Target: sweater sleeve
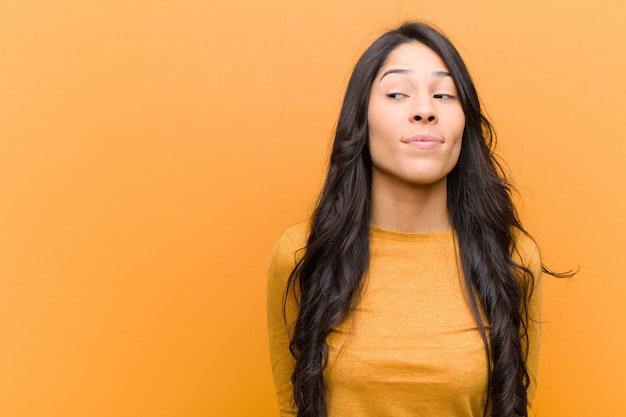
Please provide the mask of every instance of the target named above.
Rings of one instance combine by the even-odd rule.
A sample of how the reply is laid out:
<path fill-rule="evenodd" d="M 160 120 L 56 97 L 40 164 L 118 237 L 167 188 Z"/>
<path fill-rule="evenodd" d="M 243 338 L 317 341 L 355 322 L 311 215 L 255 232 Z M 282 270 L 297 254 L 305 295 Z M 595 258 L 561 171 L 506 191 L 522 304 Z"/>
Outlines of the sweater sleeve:
<path fill-rule="evenodd" d="M 275 246 L 268 271 L 267 284 L 267 313 L 270 356 L 275 389 L 281 417 L 290 417 L 296 415 L 296 409 L 293 402 L 293 387 L 291 381 L 291 377 L 294 367 L 294 359 L 289 351 L 290 335 L 293 331 L 298 310 L 296 299 L 291 289 L 286 300 L 286 321 L 283 312 L 283 302 L 288 279 L 296 264 L 299 251 L 304 245 L 304 230 L 303 225 L 296 225 L 288 229 L 281 237 Z"/>
<path fill-rule="evenodd" d="M 533 284 L 533 289 L 527 304 L 528 312 L 528 348 L 526 365 L 530 380 L 530 384 L 527 393 L 528 401 L 529 415 L 536 392 L 539 361 L 542 318 L 542 298 L 543 294 L 542 267 L 539 251 L 534 241 L 529 236 L 524 236 L 518 243 L 518 248 L 519 260 L 522 265 L 529 269 L 532 274 Z"/>

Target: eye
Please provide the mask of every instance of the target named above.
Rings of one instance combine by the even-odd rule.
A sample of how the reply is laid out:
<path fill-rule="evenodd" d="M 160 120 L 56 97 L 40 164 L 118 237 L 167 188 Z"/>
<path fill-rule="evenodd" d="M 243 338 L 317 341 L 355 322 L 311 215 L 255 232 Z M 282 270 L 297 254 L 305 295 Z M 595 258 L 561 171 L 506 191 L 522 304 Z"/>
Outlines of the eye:
<path fill-rule="evenodd" d="M 395 92 L 397 93 L 391 93 L 387 94 L 387 97 L 391 98 L 393 100 L 400 100 L 409 96 L 403 93 L 399 93 Z"/>
<path fill-rule="evenodd" d="M 442 100 L 454 99 L 457 97 L 453 95 L 445 93 L 439 93 L 432 96 L 436 99 L 444 99 Z"/>

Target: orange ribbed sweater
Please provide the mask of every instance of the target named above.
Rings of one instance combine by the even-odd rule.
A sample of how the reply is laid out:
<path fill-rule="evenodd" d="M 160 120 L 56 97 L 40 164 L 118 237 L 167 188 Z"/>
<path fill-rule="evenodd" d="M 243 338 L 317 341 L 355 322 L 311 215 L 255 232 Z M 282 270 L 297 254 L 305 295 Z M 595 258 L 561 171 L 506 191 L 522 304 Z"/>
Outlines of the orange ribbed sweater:
<path fill-rule="evenodd" d="M 370 266 L 365 289 L 356 310 L 329 339 L 329 360 L 325 375 L 327 386 L 326 404 L 329 417 L 466 417 L 482 417 L 485 405 L 487 381 L 487 361 L 482 341 L 464 296 L 458 265 L 456 241 L 452 231 L 425 233 L 400 233 L 371 227 L 370 242 Z M 267 306 L 270 349 L 272 368 L 281 417 L 294 415 L 291 377 L 294 362 L 289 350 L 289 338 L 284 326 L 282 311 L 282 302 L 287 280 L 294 267 L 298 249 L 305 248 L 308 230 L 308 223 L 300 223 L 289 228 L 276 244 L 268 273 Z M 529 400 L 534 397 L 538 364 L 541 309 L 541 264 L 536 246 L 530 238 L 524 236 L 518 241 L 519 261 L 533 272 L 536 282 L 529 309 L 531 319 L 529 331 L 530 343 L 527 365 L 531 380 Z M 287 304 L 288 323 L 293 324 L 297 315 L 295 299 L 289 298 Z"/>

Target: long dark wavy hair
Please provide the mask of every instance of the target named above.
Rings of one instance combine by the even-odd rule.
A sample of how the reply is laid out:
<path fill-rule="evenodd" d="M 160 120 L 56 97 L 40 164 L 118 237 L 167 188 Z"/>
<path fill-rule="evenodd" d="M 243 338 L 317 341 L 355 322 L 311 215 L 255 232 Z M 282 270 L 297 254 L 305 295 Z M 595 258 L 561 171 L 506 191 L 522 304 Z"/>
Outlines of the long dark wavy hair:
<path fill-rule="evenodd" d="M 327 177 L 312 217 L 308 241 L 302 257 L 291 274 L 285 294 L 285 301 L 290 291 L 299 299 L 299 311 L 289 348 L 296 361 L 292 379 L 297 417 L 326 417 L 324 372 L 328 358 L 327 336 L 354 310 L 359 301 L 370 259 L 369 245 L 372 163 L 368 146 L 368 109 L 370 89 L 376 75 L 392 51 L 402 44 L 416 42 L 424 44 L 440 56 L 450 72 L 456 85 L 466 120 L 458 162 L 447 178 L 447 200 L 449 216 L 457 238 L 467 298 L 484 344 L 489 366 L 486 409 L 495 417 L 526 416 L 529 379 L 525 363 L 528 318 L 526 305 L 533 290 L 533 277 L 530 271 L 513 260 L 516 233 L 525 233 L 511 199 L 512 188 L 493 153 L 494 137 L 492 126 L 483 113 L 475 87 L 461 56 L 449 40 L 437 30 L 425 23 L 408 22 L 378 38 L 363 54 L 356 64 L 348 84 L 336 129 Z M 486 332 L 481 313 L 487 318 L 490 331 Z"/>

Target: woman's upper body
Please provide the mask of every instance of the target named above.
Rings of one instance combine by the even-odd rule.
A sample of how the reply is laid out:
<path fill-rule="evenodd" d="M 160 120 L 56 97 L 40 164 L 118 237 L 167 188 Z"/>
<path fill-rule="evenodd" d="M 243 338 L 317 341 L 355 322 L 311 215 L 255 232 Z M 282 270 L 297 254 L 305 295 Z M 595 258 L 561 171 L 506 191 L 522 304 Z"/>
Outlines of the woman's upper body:
<path fill-rule="evenodd" d="M 485 408 L 488 371 L 486 354 L 475 322 L 465 299 L 458 261 L 456 241 L 452 230 L 423 233 L 404 233 L 390 231 L 371 226 L 371 263 L 362 297 L 354 312 L 329 338 L 329 359 L 324 375 L 327 385 L 327 415 L 331 417 L 392 417 L 439 416 L 475 417 L 482 416 Z M 272 367 L 281 417 L 294 416 L 292 375 L 294 368 L 294 359 L 289 350 L 290 338 L 283 317 L 283 301 L 288 278 L 305 246 L 308 234 L 308 222 L 289 227 L 275 246 L 268 274 L 267 306 Z M 540 278 L 541 266 L 536 246 L 530 238 L 522 236 L 519 242 L 519 261 L 530 268 L 537 280 L 529 308 L 529 315 L 532 319 L 529 329 L 530 342 L 527 363 L 531 384 L 528 397 L 532 399 L 535 392 L 539 351 L 541 292 Z M 287 321 L 292 332 L 298 309 L 293 292 L 286 301 Z"/>
<path fill-rule="evenodd" d="M 296 412 L 298 417 L 392 416 L 481 416 L 487 409 L 492 417 L 524 417 L 534 390 L 537 362 L 541 264 L 536 247 L 524 231 L 513 206 L 508 183 L 493 154 L 492 129 L 481 110 L 476 90 L 463 60 L 449 40 L 431 26 L 421 23 L 408 23 L 379 37 L 361 56 L 351 76 L 338 121 L 326 181 L 308 227 L 301 224 L 287 231 L 276 247 L 269 275 L 268 312 L 273 371 L 283 413 Z"/>

